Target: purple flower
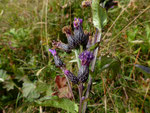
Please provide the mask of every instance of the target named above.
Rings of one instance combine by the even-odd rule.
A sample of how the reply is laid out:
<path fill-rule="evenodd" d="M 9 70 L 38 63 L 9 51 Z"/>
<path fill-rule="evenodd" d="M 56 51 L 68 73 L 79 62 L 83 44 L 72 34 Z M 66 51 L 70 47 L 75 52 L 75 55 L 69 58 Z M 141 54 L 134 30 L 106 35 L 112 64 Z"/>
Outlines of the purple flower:
<path fill-rule="evenodd" d="M 68 70 L 64 70 L 64 74 L 69 78 L 69 80 L 75 84 L 78 84 L 79 81 L 77 77 L 72 73 Z"/>
<path fill-rule="evenodd" d="M 81 64 L 84 65 L 90 66 L 89 65 L 92 60 L 93 60 L 94 56 L 92 52 L 88 51 L 86 51 L 82 52 L 79 56 L 80 60 L 81 60 Z"/>
<path fill-rule="evenodd" d="M 78 29 L 80 25 L 81 27 L 83 20 L 79 18 L 75 18 L 73 23 L 74 27 L 74 28 Z"/>

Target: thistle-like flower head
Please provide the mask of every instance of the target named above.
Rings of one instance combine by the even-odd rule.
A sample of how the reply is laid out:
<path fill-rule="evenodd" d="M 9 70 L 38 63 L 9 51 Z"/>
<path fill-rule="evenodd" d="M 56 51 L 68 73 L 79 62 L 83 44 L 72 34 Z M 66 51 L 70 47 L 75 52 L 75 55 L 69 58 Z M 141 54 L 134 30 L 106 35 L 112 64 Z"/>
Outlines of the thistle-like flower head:
<path fill-rule="evenodd" d="M 89 51 L 85 51 L 83 52 L 79 55 L 80 61 L 81 59 L 81 64 L 84 65 L 90 66 L 89 65 L 90 63 L 94 57 L 93 53 Z"/>
<path fill-rule="evenodd" d="M 57 54 L 55 49 L 49 49 L 49 53 L 50 51 L 54 57 L 56 54 Z"/>
<path fill-rule="evenodd" d="M 78 84 L 79 80 L 75 75 L 68 70 L 64 69 L 66 70 L 63 70 L 65 75 L 69 78 L 69 80 L 75 84 Z"/>
<path fill-rule="evenodd" d="M 79 18 L 75 18 L 73 23 L 74 27 L 74 28 L 78 29 L 80 25 L 81 27 L 83 20 Z"/>

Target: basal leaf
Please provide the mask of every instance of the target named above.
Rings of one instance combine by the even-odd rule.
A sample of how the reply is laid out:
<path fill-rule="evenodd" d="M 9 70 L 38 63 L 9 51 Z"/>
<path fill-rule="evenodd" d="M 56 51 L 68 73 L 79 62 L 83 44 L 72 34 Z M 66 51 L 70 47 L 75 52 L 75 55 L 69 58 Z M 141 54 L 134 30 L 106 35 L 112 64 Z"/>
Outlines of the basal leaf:
<path fill-rule="evenodd" d="M 100 30 L 106 25 L 107 21 L 107 14 L 105 9 L 100 6 L 100 0 L 92 0 L 92 8 L 93 22 L 94 26 L 99 30 Z"/>
<path fill-rule="evenodd" d="M 23 95 L 24 97 L 33 98 L 37 98 L 41 95 L 38 93 L 37 94 L 36 85 L 29 81 L 25 81 L 23 84 Z"/>
<path fill-rule="evenodd" d="M 72 113 L 77 113 L 78 111 L 78 105 L 74 102 L 68 99 L 63 98 L 59 98 L 55 96 L 53 98 L 52 96 L 49 100 L 41 101 L 43 102 L 39 101 L 36 101 L 36 104 L 42 106 L 48 106 L 53 107 L 60 108 Z"/>

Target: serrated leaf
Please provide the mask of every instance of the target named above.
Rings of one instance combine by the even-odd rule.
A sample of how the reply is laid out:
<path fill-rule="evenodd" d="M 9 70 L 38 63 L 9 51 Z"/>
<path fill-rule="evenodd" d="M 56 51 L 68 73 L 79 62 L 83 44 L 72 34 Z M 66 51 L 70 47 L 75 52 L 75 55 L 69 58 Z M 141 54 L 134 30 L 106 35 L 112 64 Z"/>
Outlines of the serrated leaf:
<path fill-rule="evenodd" d="M 38 98 L 40 96 L 38 92 L 37 94 L 35 83 L 34 85 L 33 83 L 29 81 L 25 81 L 23 84 L 23 96 L 26 97 L 34 99 L 32 98 Z"/>
<path fill-rule="evenodd" d="M 36 87 L 37 92 L 41 93 L 46 92 L 49 87 L 49 85 L 43 82 L 38 81 L 36 84 L 37 88 Z"/>
<path fill-rule="evenodd" d="M 77 113 L 78 111 L 78 105 L 74 102 L 68 99 L 63 98 L 59 98 L 55 96 L 53 97 L 51 97 L 48 101 L 46 98 L 46 101 L 36 101 L 37 105 L 43 106 L 47 106 L 52 107 L 60 108 L 69 112 L 73 113 Z"/>
<path fill-rule="evenodd" d="M 7 89 L 7 91 L 14 89 L 14 85 L 15 86 L 13 81 L 12 80 L 8 80 L 4 82 L 4 84 L 5 85 L 2 87 Z"/>
<path fill-rule="evenodd" d="M 101 30 L 107 23 L 107 15 L 106 10 L 102 7 L 100 5 L 100 0 L 92 0 L 92 8 L 93 22 L 94 25 L 100 32 Z"/>
<path fill-rule="evenodd" d="M 0 82 L 4 82 L 7 78 L 8 80 L 8 74 L 7 76 L 6 71 L 1 69 L 0 72 Z"/>
<path fill-rule="evenodd" d="M 24 82 L 23 85 L 23 96 L 26 97 L 34 90 L 36 86 L 32 83 L 28 82 Z"/>

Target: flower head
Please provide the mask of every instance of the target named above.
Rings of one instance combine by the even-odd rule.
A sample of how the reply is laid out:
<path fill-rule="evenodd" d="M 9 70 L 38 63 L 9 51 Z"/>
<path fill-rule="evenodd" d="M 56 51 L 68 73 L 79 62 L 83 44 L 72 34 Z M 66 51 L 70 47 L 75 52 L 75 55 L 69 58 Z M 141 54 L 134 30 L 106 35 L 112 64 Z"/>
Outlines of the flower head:
<path fill-rule="evenodd" d="M 55 49 L 49 49 L 49 53 L 50 51 L 54 57 L 56 54 L 57 54 Z"/>
<path fill-rule="evenodd" d="M 73 24 L 75 29 L 76 27 L 78 29 L 80 25 L 81 27 L 83 20 L 79 18 L 75 18 Z"/>
<path fill-rule="evenodd" d="M 79 57 L 81 61 L 82 65 L 87 65 L 88 67 L 90 63 L 94 57 L 93 53 L 89 51 L 86 51 L 82 52 L 79 56 Z"/>
<path fill-rule="evenodd" d="M 68 70 L 64 69 L 66 70 L 63 70 L 65 75 L 69 78 L 69 80 L 75 84 L 78 84 L 79 81 L 77 77 L 72 73 Z"/>

